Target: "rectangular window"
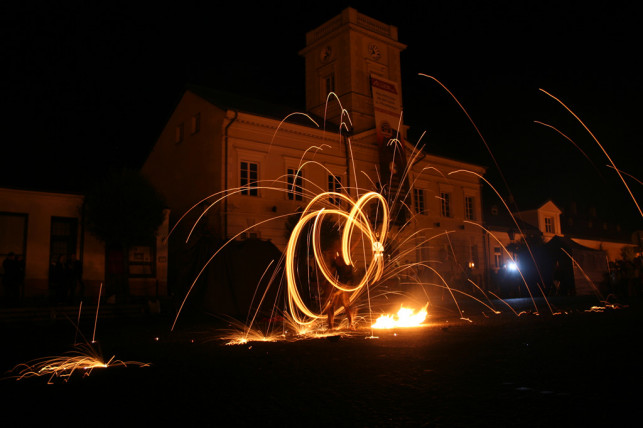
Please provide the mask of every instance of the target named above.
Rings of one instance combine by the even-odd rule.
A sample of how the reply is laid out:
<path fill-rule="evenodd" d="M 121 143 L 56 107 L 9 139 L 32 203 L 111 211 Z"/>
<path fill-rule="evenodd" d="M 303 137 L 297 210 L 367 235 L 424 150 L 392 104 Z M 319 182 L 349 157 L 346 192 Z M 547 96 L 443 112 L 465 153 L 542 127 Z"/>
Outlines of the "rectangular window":
<path fill-rule="evenodd" d="M 131 246 L 129 250 L 128 264 L 129 268 L 129 275 L 132 277 L 154 277 L 155 273 L 155 249 L 154 245 L 139 245 L 137 246 Z"/>
<path fill-rule="evenodd" d="M 331 73 L 323 77 L 322 82 L 322 89 L 324 92 L 324 94 L 322 94 L 324 98 L 330 93 L 335 91 L 335 80 L 334 73 Z"/>
<path fill-rule="evenodd" d="M 291 200 L 301 201 L 303 198 L 303 171 L 289 168 L 287 171 L 287 191 L 288 199 Z"/>
<path fill-rule="evenodd" d="M 440 197 L 441 199 L 441 215 L 444 217 L 451 217 L 450 197 L 450 193 L 442 192 Z"/>
<path fill-rule="evenodd" d="M 0 254 L 1 260 L 4 260 L 8 254 L 12 252 L 18 255 L 25 255 L 26 251 L 27 226 L 28 214 L 0 212 Z"/>
<path fill-rule="evenodd" d="M 471 196 L 466 196 L 464 201 L 465 203 L 465 219 L 470 220 L 475 220 L 474 202 L 474 198 Z"/>
<path fill-rule="evenodd" d="M 201 123 L 200 113 L 196 113 L 192 118 L 192 134 L 195 134 L 199 132 L 200 130 L 200 121 Z"/>
<path fill-rule="evenodd" d="M 341 177 L 332 174 L 328 174 L 328 191 L 330 192 L 341 193 L 342 188 L 341 181 Z M 329 196 L 329 202 L 335 205 L 340 205 L 341 199 L 336 196 Z"/>
<path fill-rule="evenodd" d="M 498 269 L 502 266 L 502 254 L 501 247 L 494 247 L 494 251 L 493 255 L 494 259 L 494 267 Z"/>
<path fill-rule="evenodd" d="M 56 263 L 61 256 L 65 257 L 76 254 L 76 252 L 78 225 L 78 218 L 52 217 L 51 220 L 50 243 L 50 261 Z"/>
<path fill-rule="evenodd" d="M 242 161 L 240 164 L 240 187 L 242 188 L 241 195 L 258 196 L 258 163 Z"/>
<path fill-rule="evenodd" d="M 544 221 L 545 223 L 545 232 L 548 233 L 554 233 L 554 222 L 552 217 L 545 217 Z"/>
<path fill-rule="evenodd" d="M 182 142 L 184 137 L 184 125 L 185 124 L 181 123 L 176 127 L 175 132 L 175 143 L 177 144 Z"/>
<path fill-rule="evenodd" d="M 425 214 L 425 207 L 424 190 L 422 189 L 413 189 L 414 195 L 414 204 L 415 212 L 421 214 Z"/>

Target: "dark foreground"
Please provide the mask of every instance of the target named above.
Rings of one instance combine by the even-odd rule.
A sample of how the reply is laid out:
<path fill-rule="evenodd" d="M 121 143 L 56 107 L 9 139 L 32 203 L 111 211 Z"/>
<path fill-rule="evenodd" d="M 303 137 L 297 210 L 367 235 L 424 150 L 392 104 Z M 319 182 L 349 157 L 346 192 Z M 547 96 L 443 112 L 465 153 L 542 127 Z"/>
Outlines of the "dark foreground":
<path fill-rule="evenodd" d="M 226 346 L 216 338 L 217 330 L 204 324 L 185 326 L 170 334 L 167 318 L 140 318 L 116 321 L 110 320 L 98 325 L 97 335 L 104 357 L 152 364 L 148 367 L 129 366 L 94 370 L 90 376 L 74 375 L 66 382 L 59 379 L 49 385 L 46 378 L 0 380 L 2 427 L 47 425 L 82 426 L 236 426 L 254 424 L 265 426 L 428 426 L 432 427 L 533 426 L 616 426 L 620 424 L 640 424 L 641 389 L 643 374 L 640 355 L 643 314 L 639 304 L 631 304 L 626 308 L 594 313 L 575 308 L 564 314 L 477 316 L 466 322 L 444 319 L 432 326 L 404 331 L 378 333 L 379 339 L 367 339 L 370 330 L 338 338 Z M 2 370 L 11 369 L 15 364 L 50 355 L 61 355 L 72 347 L 75 331 L 61 322 L 48 324 L 2 326 Z"/>

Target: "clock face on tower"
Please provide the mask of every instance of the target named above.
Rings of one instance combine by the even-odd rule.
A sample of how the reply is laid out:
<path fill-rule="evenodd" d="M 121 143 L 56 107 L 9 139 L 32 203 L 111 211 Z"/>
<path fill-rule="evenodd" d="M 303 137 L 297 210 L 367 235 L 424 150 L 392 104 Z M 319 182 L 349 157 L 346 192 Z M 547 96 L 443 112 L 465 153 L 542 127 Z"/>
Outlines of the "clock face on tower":
<path fill-rule="evenodd" d="M 325 62 L 329 60 L 331 56 L 332 52 L 332 48 L 329 46 L 325 46 L 320 52 L 320 58 L 322 62 Z"/>
<path fill-rule="evenodd" d="M 372 43 L 371 42 L 368 46 L 368 53 L 371 58 L 375 60 L 376 60 L 380 59 L 381 55 L 380 49 L 379 48 L 376 44 Z"/>

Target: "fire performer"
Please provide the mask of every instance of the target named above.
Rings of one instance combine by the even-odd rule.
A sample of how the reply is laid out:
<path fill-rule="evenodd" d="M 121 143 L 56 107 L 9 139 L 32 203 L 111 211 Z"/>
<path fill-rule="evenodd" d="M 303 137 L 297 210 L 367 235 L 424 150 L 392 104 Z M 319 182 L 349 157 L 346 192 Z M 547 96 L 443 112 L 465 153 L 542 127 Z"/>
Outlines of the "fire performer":
<path fill-rule="evenodd" d="M 349 324 L 349 328 L 354 329 L 354 322 L 355 310 L 350 301 L 350 293 L 337 288 L 330 282 L 324 279 L 324 285 L 323 294 L 325 298 L 325 304 L 323 312 L 327 314 L 329 330 L 334 328 L 334 322 L 335 312 L 338 307 L 343 306 L 347 316 Z M 341 252 L 341 240 L 335 239 L 328 249 L 324 251 L 324 261 L 331 271 L 336 281 L 340 283 L 348 285 L 353 283 L 353 267 L 344 262 Z"/>

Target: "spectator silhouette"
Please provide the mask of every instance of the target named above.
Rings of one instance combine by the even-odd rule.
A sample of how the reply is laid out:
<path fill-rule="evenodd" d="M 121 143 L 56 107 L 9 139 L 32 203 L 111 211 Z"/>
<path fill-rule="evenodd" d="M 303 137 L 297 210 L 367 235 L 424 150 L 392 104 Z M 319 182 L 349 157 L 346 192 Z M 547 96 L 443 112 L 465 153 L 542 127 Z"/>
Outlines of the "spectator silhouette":
<path fill-rule="evenodd" d="M 68 265 L 66 256 L 60 255 L 53 267 L 52 280 L 52 287 L 54 295 L 54 302 L 58 304 L 64 303 L 68 294 L 70 287 L 70 278 Z"/>

